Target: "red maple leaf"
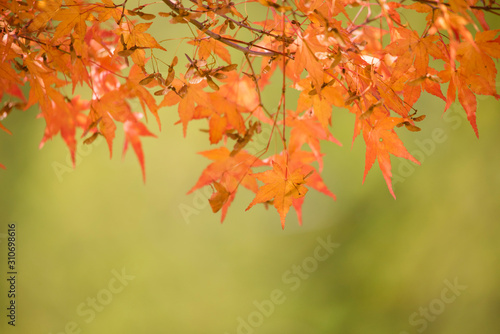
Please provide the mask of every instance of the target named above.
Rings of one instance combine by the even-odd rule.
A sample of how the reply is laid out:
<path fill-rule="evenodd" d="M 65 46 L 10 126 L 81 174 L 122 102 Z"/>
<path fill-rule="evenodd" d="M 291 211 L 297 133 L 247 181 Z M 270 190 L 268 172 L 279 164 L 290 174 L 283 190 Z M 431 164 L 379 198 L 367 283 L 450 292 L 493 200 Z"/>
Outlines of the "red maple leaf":
<path fill-rule="evenodd" d="M 136 119 L 128 119 L 123 124 L 125 135 L 123 154 L 124 156 L 126 152 L 130 142 L 136 154 L 140 164 L 142 172 L 144 183 L 146 178 L 145 174 L 144 157 L 142 146 L 140 139 L 141 136 L 148 136 L 157 137 L 149 131 L 144 124 L 140 122 Z"/>

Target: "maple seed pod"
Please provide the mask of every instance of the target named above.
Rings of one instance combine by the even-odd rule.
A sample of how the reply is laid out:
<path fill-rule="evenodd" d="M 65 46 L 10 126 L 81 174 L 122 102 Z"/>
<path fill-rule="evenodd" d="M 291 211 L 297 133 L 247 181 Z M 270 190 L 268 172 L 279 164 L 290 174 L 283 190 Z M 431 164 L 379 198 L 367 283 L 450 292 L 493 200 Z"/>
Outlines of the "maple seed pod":
<path fill-rule="evenodd" d="M 416 122 L 419 122 L 424 120 L 426 117 L 426 115 L 422 115 L 420 116 L 412 119 Z"/>
<path fill-rule="evenodd" d="M 442 83 L 442 81 L 440 77 L 435 75 L 428 74 L 427 73 L 426 78 L 434 82 L 438 83 Z"/>
<path fill-rule="evenodd" d="M 359 99 L 361 97 L 358 95 L 353 95 L 351 96 L 344 101 L 345 105 L 348 105 L 354 102 L 354 101 Z"/>
<path fill-rule="evenodd" d="M 146 85 L 150 83 L 155 77 L 155 75 L 153 74 L 151 74 L 146 77 L 147 78 L 142 79 L 139 83 L 141 85 Z"/>
<path fill-rule="evenodd" d="M 192 78 L 196 71 L 195 67 L 192 65 L 190 65 L 184 76 L 186 80 L 187 79 L 188 80 Z"/>
<path fill-rule="evenodd" d="M 411 80 L 406 83 L 408 84 L 406 85 L 415 86 L 422 83 L 423 82 L 424 82 L 427 77 L 425 76 L 421 76 L 421 77 Z"/>
<path fill-rule="evenodd" d="M 405 122 L 409 124 L 405 124 L 406 128 L 410 131 L 415 132 L 421 131 L 421 129 L 419 127 L 412 125 L 407 122 Z"/>
<path fill-rule="evenodd" d="M 359 120 L 364 120 L 370 117 L 373 112 L 374 108 L 370 108 L 365 112 L 363 113 L 359 116 Z"/>
<path fill-rule="evenodd" d="M 169 17 L 170 15 L 170 13 L 163 12 L 159 12 L 158 15 L 162 17 Z"/>
<path fill-rule="evenodd" d="M 153 14 L 149 14 L 140 12 L 138 12 L 138 14 L 142 19 L 147 20 L 152 20 L 156 18 L 157 17 Z"/>
<path fill-rule="evenodd" d="M 95 132 L 93 135 L 88 138 L 84 140 L 84 144 L 89 145 L 93 143 L 100 133 L 99 132 Z"/>
<path fill-rule="evenodd" d="M 184 98 L 187 94 L 188 90 L 188 86 L 187 85 L 183 85 L 181 89 L 179 90 L 178 95 L 182 98 Z"/>
<path fill-rule="evenodd" d="M 175 56 L 172 61 L 171 65 L 170 69 L 171 68 L 177 65 L 178 61 L 178 57 L 176 56 Z"/>
<path fill-rule="evenodd" d="M 228 76 L 222 73 L 215 73 L 213 76 L 218 79 L 221 80 L 228 78 L 226 77 Z"/>
<path fill-rule="evenodd" d="M 225 72 L 229 72 L 234 70 L 237 69 L 238 64 L 232 64 L 221 68 L 221 71 Z"/>
<path fill-rule="evenodd" d="M 131 55 L 134 51 L 134 50 L 129 49 L 127 50 L 122 50 L 118 52 L 118 55 L 125 58 Z"/>
<path fill-rule="evenodd" d="M 169 68 L 169 72 L 167 78 L 164 83 L 165 86 L 169 86 L 173 81 L 175 77 L 175 71 L 172 70 L 172 72 Z"/>
<path fill-rule="evenodd" d="M 98 123 L 101 122 L 102 118 L 103 117 L 99 117 L 99 118 L 91 123 L 85 131 L 82 136 L 82 137 L 86 135 L 90 130 L 96 127 L 97 127 Z"/>
<path fill-rule="evenodd" d="M 220 31 L 219 29 L 219 34 L 222 35 L 224 35 L 226 32 L 227 27 L 228 23 L 227 25 L 227 19 L 221 26 Z"/>
<path fill-rule="evenodd" d="M 162 89 L 155 92 L 154 93 L 155 96 L 159 96 L 166 95 L 168 93 L 169 89 L 170 88 L 164 88 L 166 89 Z"/>
<path fill-rule="evenodd" d="M 158 72 L 159 73 L 155 73 L 154 76 L 155 79 L 160 86 L 165 86 L 165 80 L 162 75 L 162 74 Z"/>
<path fill-rule="evenodd" d="M 209 86 L 216 91 L 220 90 L 219 89 L 219 86 L 214 82 L 210 76 L 207 76 L 206 79 Z"/>

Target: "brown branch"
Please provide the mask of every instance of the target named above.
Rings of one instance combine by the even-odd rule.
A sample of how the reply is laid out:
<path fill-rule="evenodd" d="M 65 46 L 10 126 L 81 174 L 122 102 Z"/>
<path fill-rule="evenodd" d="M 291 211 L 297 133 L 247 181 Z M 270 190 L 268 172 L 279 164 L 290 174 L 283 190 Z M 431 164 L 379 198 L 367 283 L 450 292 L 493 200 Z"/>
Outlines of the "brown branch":
<path fill-rule="evenodd" d="M 243 21 L 239 21 L 228 16 L 224 14 L 217 12 L 217 9 L 214 9 L 207 5 L 203 5 L 203 9 L 204 8 L 210 11 L 214 11 L 215 14 L 227 20 L 231 21 L 238 26 L 245 29 L 252 31 L 256 33 L 263 34 L 280 40 L 281 36 L 273 34 L 265 30 L 252 27 L 244 23 L 246 19 Z M 197 1 L 195 0 L 190 0 L 193 4 L 198 5 Z M 294 40 L 290 38 L 287 42 L 292 43 L 293 41 Z"/>
<path fill-rule="evenodd" d="M 494 13 L 494 11 L 500 11 L 500 7 L 484 6 L 469 6 L 470 9 L 482 10 Z M 448 3 L 444 3 L 439 1 L 433 0 L 411 0 L 413 1 L 422 3 L 430 5 L 443 5 L 448 7 L 452 6 Z"/>
<path fill-rule="evenodd" d="M 281 55 L 284 55 L 280 52 L 276 51 L 258 51 L 247 48 L 237 44 L 218 34 L 206 29 L 205 25 L 194 19 L 188 18 L 186 21 L 197 27 L 201 31 L 218 41 L 242 52 L 245 54 L 250 54 L 259 56 L 270 57 Z M 180 13 L 180 5 L 171 0 L 162 0 L 165 4 L 178 14 Z"/>

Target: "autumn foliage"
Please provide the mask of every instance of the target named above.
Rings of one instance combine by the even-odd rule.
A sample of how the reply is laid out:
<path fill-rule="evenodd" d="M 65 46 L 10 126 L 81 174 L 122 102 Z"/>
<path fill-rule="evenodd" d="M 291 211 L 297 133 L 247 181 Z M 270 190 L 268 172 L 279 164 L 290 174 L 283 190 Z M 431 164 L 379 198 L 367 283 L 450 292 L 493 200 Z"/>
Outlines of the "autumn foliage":
<path fill-rule="evenodd" d="M 184 137 L 194 122 L 215 148 L 199 153 L 210 161 L 191 191 L 210 185 L 214 192 L 209 201 L 214 212 L 221 210 L 223 220 L 241 185 L 256 194 L 246 210 L 257 204 L 273 205 L 279 213 L 283 228 L 290 206 L 296 210 L 301 223 L 301 206 L 310 187 L 335 199 L 319 175 L 323 166 L 320 142 L 325 141 L 338 143 L 331 132 L 332 111 L 353 113 L 354 127 L 353 142 L 360 134 L 366 145 L 366 163 L 363 179 L 377 160 L 391 194 L 395 197 L 391 183 L 391 155 L 419 163 L 406 149 L 397 134 L 403 131 L 419 131 L 425 116 L 413 108 L 423 92 L 429 93 L 446 102 L 445 111 L 458 98 L 476 135 L 476 94 L 498 97 L 495 85 L 497 73 L 495 59 L 500 57 L 500 30 L 490 30 L 489 23 L 500 15 L 500 6 L 492 0 L 417 0 L 413 1 L 313 0 L 250 0 L 243 2 L 192 0 L 169 0 L 133 7 L 125 1 L 117 5 L 111 0 L 88 2 L 77 0 L 0 0 L 0 79 L 2 104 L 0 121 L 4 121 L 11 112 L 37 105 L 47 126 L 40 145 L 59 134 L 68 146 L 74 164 L 77 140 L 89 144 L 100 135 L 106 140 L 111 156 L 117 126 L 125 133 L 123 154 L 130 145 L 137 156 L 145 180 L 145 161 L 141 141 L 142 137 L 155 135 L 150 130 L 151 115 L 161 129 L 161 108 L 176 106 Z M 152 24 L 160 24 L 174 30 L 180 25 L 189 25 L 191 33 L 178 38 L 193 46 L 189 54 L 178 54 L 148 32 Z M 269 131 L 268 145 L 254 155 L 246 149 L 265 126 Z M 281 91 L 272 110 L 263 103 L 262 95 L 272 82 L 280 85 Z M 88 96 L 74 96 L 75 88 L 88 87 Z M 298 100 L 290 101 L 289 91 L 298 91 Z M 135 99 L 142 107 L 136 111 L 130 106 Z M 417 23 L 408 20 L 414 12 L 419 19 Z M 419 23 L 424 28 L 416 29 L 411 25 Z M 280 147 L 269 144 L 277 139 Z M 254 19 L 249 12 L 261 15 Z M 0 122 L 1 130 L 10 133 Z"/>

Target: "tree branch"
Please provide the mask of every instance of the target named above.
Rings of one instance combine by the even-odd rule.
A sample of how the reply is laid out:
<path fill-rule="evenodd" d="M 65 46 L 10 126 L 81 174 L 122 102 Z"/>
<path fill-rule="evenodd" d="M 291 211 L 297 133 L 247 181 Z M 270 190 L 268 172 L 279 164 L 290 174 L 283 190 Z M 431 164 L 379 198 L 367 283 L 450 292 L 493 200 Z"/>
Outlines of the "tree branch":
<path fill-rule="evenodd" d="M 282 53 L 275 51 L 257 51 L 237 44 L 222 36 L 207 29 L 203 24 L 198 21 L 194 19 L 188 18 L 187 21 L 205 33 L 209 36 L 218 41 L 242 52 L 245 54 L 250 54 L 258 56 L 269 57 L 283 55 Z M 176 3 L 172 0 L 162 0 L 165 4 L 178 14 L 180 13 L 179 7 L 183 5 Z"/>
<path fill-rule="evenodd" d="M 235 24 L 242 28 L 252 31 L 256 33 L 266 35 L 272 37 L 276 39 L 281 39 L 282 37 L 283 36 L 276 35 L 266 31 L 262 29 L 258 29 L 250 26 L 244 23 L 247 20 L 241 21 L 239 21 L 232 18 L 224 14 L 218 12 L 212 8 L 206 5 L 203 5 L 203 8 L 215 12 L 215 14 L 227 20 L 231 21 Z M 291 44 L 292 42 L 293 44 L 293 39 L 289 38 L 287 38 L 287 43 Z M 190 0 L 193 4 L 198 5 L 198 4 L 196 0 Z"/>
<path fill-rule="evenodd" d="M 500 7 L 486 6 L 480 6 L 472 5 L 474 6 L 469 6 L 470 9 L 482 10 L 495 14 L 499 14 L 494 11 L 500 11 Z M 419 2 L 425 4 L 432 5 L 430 6 L 437 5 L 443 5 L 447 7 L 451 7 L 450 3 L 443 3 L 439 1 L 435 0 L 414 0 L 412 1 Z"/>

